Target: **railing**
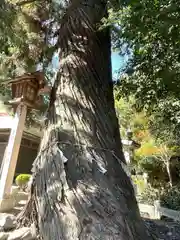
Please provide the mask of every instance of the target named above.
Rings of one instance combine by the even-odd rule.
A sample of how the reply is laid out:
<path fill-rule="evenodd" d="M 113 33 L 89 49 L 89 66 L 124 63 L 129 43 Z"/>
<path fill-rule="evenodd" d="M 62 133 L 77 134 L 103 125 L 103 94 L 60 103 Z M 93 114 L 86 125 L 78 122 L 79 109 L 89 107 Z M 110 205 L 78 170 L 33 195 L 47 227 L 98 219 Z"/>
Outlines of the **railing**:
<path fill-rule="evenodd" d="M 155 219 L 159 219 L 162 217 L 160 216 L 165 216 L 172 219 L 176 221 L 180 221 L 180 211 L 177 211 L 166 208 L 160 206 L 160 201 L 156 201 L 154 202 L 154 206 L 152 205 L 142 204 L 140 203 L 138 204 L 140 212 L 143 213 L 144 213 L 148 214 L 150 218 Z"/>

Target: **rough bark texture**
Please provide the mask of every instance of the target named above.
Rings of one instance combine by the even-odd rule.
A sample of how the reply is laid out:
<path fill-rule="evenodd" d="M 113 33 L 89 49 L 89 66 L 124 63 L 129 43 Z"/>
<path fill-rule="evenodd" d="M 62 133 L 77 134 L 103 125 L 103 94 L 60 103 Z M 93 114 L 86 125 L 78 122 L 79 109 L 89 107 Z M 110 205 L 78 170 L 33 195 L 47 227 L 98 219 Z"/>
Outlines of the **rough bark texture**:
<path fill-rule="evenodd" d="M 20 217 L 21 224 L 28 224 L 35 222 L 40 238 L 46 240 L 74 240 L 78 239 L 85 240 L 92 239 L 113 240 L 144 240 L 148 239 L 139 214 L 131 183 L 121 166 L 120 161 L 124 161 L 120 140 L 118 125 L 114 107 L 111 77 L 110 46 L 109 31 L 96 31 L 97 25 L 106 12 L 105 2 L 98 0 L 84 1 L 78 8 L 73 10 L 61 26 L 59 37 L 59 42 L 61 66 L 53 88 L 48 115 L 48 120 L 40 151 L 34 164 L 33 171 L 33 180 L 30 199 L 25 211 Z"/>

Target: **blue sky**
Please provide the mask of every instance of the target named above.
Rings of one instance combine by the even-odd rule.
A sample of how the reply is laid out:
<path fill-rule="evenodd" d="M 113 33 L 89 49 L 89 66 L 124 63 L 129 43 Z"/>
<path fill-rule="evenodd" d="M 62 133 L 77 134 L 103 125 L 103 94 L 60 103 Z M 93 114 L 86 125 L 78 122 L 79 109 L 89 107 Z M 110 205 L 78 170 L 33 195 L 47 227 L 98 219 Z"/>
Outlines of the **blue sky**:
<path fill-rule="evenodd" d="M 115 73 L 117 71 L 123 66 L 124 62 L 124 58 L 121 56 L 116 52 L 112 53 L 111 59 L 112 63 L 112 72 Z"/>

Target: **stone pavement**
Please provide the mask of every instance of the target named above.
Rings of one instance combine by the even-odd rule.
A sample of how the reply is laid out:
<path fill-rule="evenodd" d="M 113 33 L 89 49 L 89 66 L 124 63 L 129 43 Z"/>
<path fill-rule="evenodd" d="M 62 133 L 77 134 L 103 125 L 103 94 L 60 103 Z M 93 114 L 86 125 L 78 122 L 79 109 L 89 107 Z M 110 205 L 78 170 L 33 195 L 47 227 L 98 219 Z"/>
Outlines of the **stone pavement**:
<path fill-rule="evenodd" d="M 35 229 L 32 225 L 30 228 L 26 227 L 23 227 L 19 229 L 16 229 L 16 217 L 12 214 L 4 213 L 0 213 L 0 240 L 35 240 L 36 238 L 35 233 Z"/>

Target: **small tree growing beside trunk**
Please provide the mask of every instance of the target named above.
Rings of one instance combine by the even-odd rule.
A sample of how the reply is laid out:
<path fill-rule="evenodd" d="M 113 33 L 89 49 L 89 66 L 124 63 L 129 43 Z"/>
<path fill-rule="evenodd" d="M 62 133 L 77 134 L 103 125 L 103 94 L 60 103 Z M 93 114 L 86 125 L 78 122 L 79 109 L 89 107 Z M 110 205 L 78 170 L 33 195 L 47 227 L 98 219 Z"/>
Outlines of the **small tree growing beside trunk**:
<path fill-rule="evenodd" d="M 111 71 L 111 47 L 109 29 L 98 31 L 101 19 L 106 15 L 106 1 L 94 0 L 82 1 L 74 5 L 70 2 L 60 26 L 58 40 L 60 67 L 52 90 L 46 125 L 39 153 L 34 163 L 33 170 L 33 175 L 30 198 L 26 208 L 19 217 L 20 224 L 27 225 L 35 222 L 39 239 L 50 240 L 100 239 L 107 240 L 148 240 L 145 228 L 140 216 L 130 179 L 122 169 L 121 162 L 125 162 L 121 145 L 118 122 L 114 109 L 113 90 Z"/>

